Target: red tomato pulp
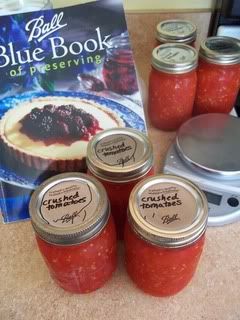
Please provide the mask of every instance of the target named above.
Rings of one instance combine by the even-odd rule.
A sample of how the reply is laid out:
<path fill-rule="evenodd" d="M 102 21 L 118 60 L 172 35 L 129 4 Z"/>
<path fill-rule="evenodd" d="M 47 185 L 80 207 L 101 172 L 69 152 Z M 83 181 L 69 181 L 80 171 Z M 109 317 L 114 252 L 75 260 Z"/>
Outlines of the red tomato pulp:
<path fill-rule="evenodd" d="M 152 295 L 163 297 L 176 294 L 184 288 L 191 280 L 195 272 L 202 252 L 205 239 L 204 235 L 194 243 L 188 246 L 180 248 L 165 248 L 150 244 L 138 237 L 127 222 L 125 230 L 125 242 L 126 266 L 128 274 L 137 286 L 145 292 Z"/>
<path fill-rule="evenodd" d="M 137 179 L 132 181 L 119 183 L 120 182 L 112 182 L 101 179 L 96 177 L 102 183 L 105 188 L 108 195 L 111 206 L 111 210 L 114 221 L 116 226 L 117 238 L 123 241 L 124 228 L 126 220 L 128 204 L 130 194 L 135 185 L 141 180 L 148 176 L 154 175 L 154 169 L 152 168 L 144 175 Z M 91 174 L 90 172 L 87 173 Z"/>
<path fill-rule="evenodd" d="M 211 63 L 200 58 L 198 70 L 198 82 L 195 102 L 194 105 L 194 114 L 213 113 L 229 113 L 232 109 L 236 100 L 239 88 L 239 64 L 229 65 L 219 65 Z"/>
<path fill-rule="evenodd" d="M 148 107 L 149 119 L 154 127 L 164 130 L 176 130 L 178 127 L 192 116 L 193 106 L 195 96 L 197 81 L 196 70 L 181 74 L 170 74 L 162 72 L 152 68 L 149 81 L 149 103 Z"/>
<path fill-rule="evenodd" d="M 81 244 L 69 246 L 62 246 L 48 243 L 37 236 L 36 237 L 39 248 L 54 280 L 63 288 L 68 291 L 75 293 L 87 293 L 95 290 L 103 286 L 105 282 L 109 279 L 116 268 L 117 263 L 116 252 L 116 238 L 115 229 L 112 217 L 110 216 L 108 223 L 98 235 L 91 239 Z"/>

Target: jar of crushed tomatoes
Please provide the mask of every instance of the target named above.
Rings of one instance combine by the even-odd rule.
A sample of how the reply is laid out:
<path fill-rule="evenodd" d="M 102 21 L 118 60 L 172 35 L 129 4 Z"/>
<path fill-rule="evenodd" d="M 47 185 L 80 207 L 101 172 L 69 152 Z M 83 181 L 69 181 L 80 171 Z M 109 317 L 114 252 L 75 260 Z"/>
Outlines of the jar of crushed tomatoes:
<path fill-rule="evenodd" d="M 110 214 L 109 203 L 106 192 L 102 184 L 93 177 L 78 173 L 68 173 L 58 175 L 45 181 L 33 194 L 30 203 L 30 214 L 33 227 L 35 231 L 38 246 L 52 277 L 59 286 L 68 291 L 75 293 L 87 293 L 95 290 L 103 286 L 107 280 L 109 280 L 116 268 L 116 236 L 114 223 Z"/>
<path fill-rule="evenodd" d="M 219 37 L 210 37 L 202 42 L 199 53 L 200 57 L 198 71 L 198 82 L 194 107 L 194 114 L 213 113 L 229 113 L 233 109 L 237 96 L 240 84 L 239 68 L 240 66 L 240 41 L 234 38 L 218 36 Z"/>
<path fill-rule="evenodd" d="M 182 290 L 191 280 L 196 270 L 203 249 L 205 238 L 205 231 L 207 226 L 208 208 L 205 196 L 194 184 L 180 177 L 168 175 L 158 175 L 140 182 L 133 190 L 130 197 L 129 204 L 128 220 L 125 230 L 125 259 L 127 271 L 130 277 L 141 290 L 151 295 L 163 297 L 173 295 Z"/>
<path fill-rule="evenodd" d="M 143 133 L 135 129 L 129 128 L 115 128 L 100 132 L 91 139 L 88 145 L 86 160 L 89 174 L 93 175 L 101 181 L 107 192 L 110 201 L 112 214 L 115 222 L 118 239 L 123 239 L 124 228 L 127 212 L 128 202 L 131 190 L 139 181 L 145 177 L 153 174 L 153 153 L 152 146 L 147 136 Z"/>
<path fill-rule="evenodd" d="M 103 78 L 107 88 L 112 91 L 113 91 L 122 95 L 130 95 L 134 93 L 138 90 L 138 86 L 136 74 L 135 66 L 131 49 L 129 41 L 129 36 L 126 32 L 118 36 L 112 38 L 108 43 L 109 45 L 103 67 Z"/>
<path fill-rule="evenodd" d="M 190 46 L 183 44 L 164 44 L 155 48 L 152 53 L 152 69 L 150 74 L 149 83 L 148 111 L 149 119 L 153 126 L 162 130 L 170 131 L 178 129 L 180 125 L 190 118 L 192 116 L 193 106 L 196 91 L 197 79 L 196 71 L 197 63 L 197 51 Z"/>
<path fill-rule="evenodd" d="M 172 43 L 179 43 L 186 44 L 190 45 L 194 47 L 195 45 L 196 38 L 197 34 L 197 28 L 195 24 L 190 21 L 177 19 L 172 19 L 174 20 L 164 20 L 157 24 L 156 29 L 156 36 L 157 44 Z"/>

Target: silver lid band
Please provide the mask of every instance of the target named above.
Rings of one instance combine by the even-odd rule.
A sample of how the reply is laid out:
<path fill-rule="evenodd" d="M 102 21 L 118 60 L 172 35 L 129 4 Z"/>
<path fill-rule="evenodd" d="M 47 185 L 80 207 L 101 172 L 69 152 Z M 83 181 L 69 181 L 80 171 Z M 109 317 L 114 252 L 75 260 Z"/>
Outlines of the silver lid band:
<path fill-rule="evenodd" d="M 192 22 L 185 20 L 176 19 L 172 20 L 166 20 L 162 21 L 157 25 L 156 30 L 156 36 L 157 40 L 163 43 L 180 43 L 189 44 L 195 41 L 196 39 L 197 34 L 197 30 L 196 25 L 195 26 Z"/>
<path fill-rule="evenodd" d="M 80 173 L 63 173 L 55 176 L 47 180 L 38 187 L 34 192 L 31 198 L 29 206 L 30 215 L 33 227 L 39 237 L 52 244 L 65 245 L 72 245 L 82 243 L 95 236 L 101 231 L 108 221 L 110 213 L 109 207 L 109 203 L 105 189 L 99 181 L 93 177 Z"/>
<path fill-rule="evenodd" d="M 197 68 L 198 62 L 198 55 L 195 49 L 188 45 L 183 44 L 179 44 L 173 43 L 175 44 L 164 44 L 157 47 L 153 49 L 152 56 L 152 66 L 156 69 L 165 73 L 174 74 L 181 74 L 189 72 Z"/>
<path fill-rule="evenodd" d="M 105 130 L 94 136 L 88 144 L 86 161 L 88 168 L 92 174 L 103 180 L 120 183 L 123 183 L 135 180 L 146 174 L 153 166 L 153 151 L 151 143 L 146 134 L 143 133 L 135 129 L 129 128 L 112 128 L 114 129 Z"/>
<path fill-rule="evenodd" d="M 205 60 L 206 60 L 212 63 L 222 65 L 231 65 L 240 63 L 240 41 L 237 39 L 229 37 L 221 36 L 218 36 L 214 37 L 210 37 L 203 41 L 201 44 L 199 52 L 199 56 Z"/>
<path fill-rule="evenodd" d="M 183 178 L 171 175 L 158 175 L 144 180 L 137 184 L 130 195 L 129 204 L 128 220 L 134 231 L 142 238 L 151 243 L 162 247 L 175 248 L 189 245 L 197 240 L 205 231 L 207 226 L 208 210 L 207 201 L 205 196 L 196 185 Z"/>

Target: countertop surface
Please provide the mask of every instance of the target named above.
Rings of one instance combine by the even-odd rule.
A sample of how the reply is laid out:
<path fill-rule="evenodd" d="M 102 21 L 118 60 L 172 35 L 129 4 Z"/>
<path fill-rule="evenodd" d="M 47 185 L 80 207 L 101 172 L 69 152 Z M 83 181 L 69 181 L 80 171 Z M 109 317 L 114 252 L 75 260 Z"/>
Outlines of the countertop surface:
<path fill-rule="evenodd" d="M 29 221 L 7 225 L 0 224 L 0 320 L 53 320 L 57 319 L 70 320 L 92 320 L 103 319 L 116 320 L 120 319 L 135 320 L 160 320 L 240 320 L 240 253 L 239 249 L 240 237 L 240 223 L 216 228 L 208 228 L 205 248 L 196 273 L 190 284 L 181 292 L 175 296 L 167 298 L 156 298 L 145 294 L 135 287 L 126 274 L 123 261 L 123 246 L 119 244 L 119 261 L 117 270 L 110 281 L 102 288 L 93 293 L 85 295 L 73 295 L 59 288 L 52 280 L 37 248 L 32 228 Z M 147 79 L 150 67 L 150 60 L 151 48 L 154 42 L 154 25 L 161 19 L 169 18 L 168 14 L 149 14 L 137 15 L 132 14 L 127 17 L 136 61 L 140 77 L 144 80 L 147 88 Z M 149 124 L 149 135 L 154 147 L 155 167 L 156 171 L 160 172 L 166 152 L 175 137 L 175 132 L 163 132 L 153 128 Z M 196 14 L 174 15 L 183 18 L 193 19 L 201 30 L 199 37 L 204 37 L 208 26 L 210 13 Z M 144 34 L 142 29 L 144 24 Z"/>

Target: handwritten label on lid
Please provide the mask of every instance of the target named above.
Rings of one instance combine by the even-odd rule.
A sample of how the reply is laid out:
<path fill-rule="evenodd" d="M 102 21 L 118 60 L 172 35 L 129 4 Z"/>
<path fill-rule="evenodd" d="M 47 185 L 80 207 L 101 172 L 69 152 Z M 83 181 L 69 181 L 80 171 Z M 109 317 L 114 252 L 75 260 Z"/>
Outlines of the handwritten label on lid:
<path fill-rule="evenodd" d="M 169 46 L 171 47 L 165 47 L 158 51 L 158 56 L 160 60 L 169 64 L 179 64 L 188 62 L 192 60 L 194 56 L 194 52 L 191 50 L 180 47 L 173 47 Z"/>
<path fill-rule="evenodd" d="M 168 183 L 161 183 L 150 187 L 143 191 L 139 197 L 139 202 L 138 204 L 140 213 L 146 222 L 162 230 L 175 231 L 183 229 L 189 227 L 193 222 L 196 217 L 197 207 L 195 199 L 189 191 L 182 187 L 174 184 Z"/>
<path fill-rule="evenodd" d="M 42 199 L 40 209 L 40 213 L 43 219 L 50 225 L 63 228 L 71 226 L 76 226 L 85 223 L 93 217 L 96 211 L 98 202 L 98 196 L 96 192 L 91 188 L 91 186 L 84 182 L 72 181 L 66 181 L 58 184 L 47 190 Z"/>
<path fill-rule="evenodd" d="M 163 31 L 172 35 L 180 36 L 180 35 L 182 36 L 191 34 L 194 30 L 193 26 L 189 23 L 185 22 L 167 22 L 162 24 L 161 28 Z"/>
<path fill-rule="evenodd" d="M 117 134 L 115 135 L 107 136 L 102 139 L 96 144 L 95 151 L 97 158 L 105 164 L 111 166 L 124 167 L 129 166 L 137 162 L 138 160 L 144 152 L 144 145 L 140 143 L 135 138 L 128 135 Z"/>

